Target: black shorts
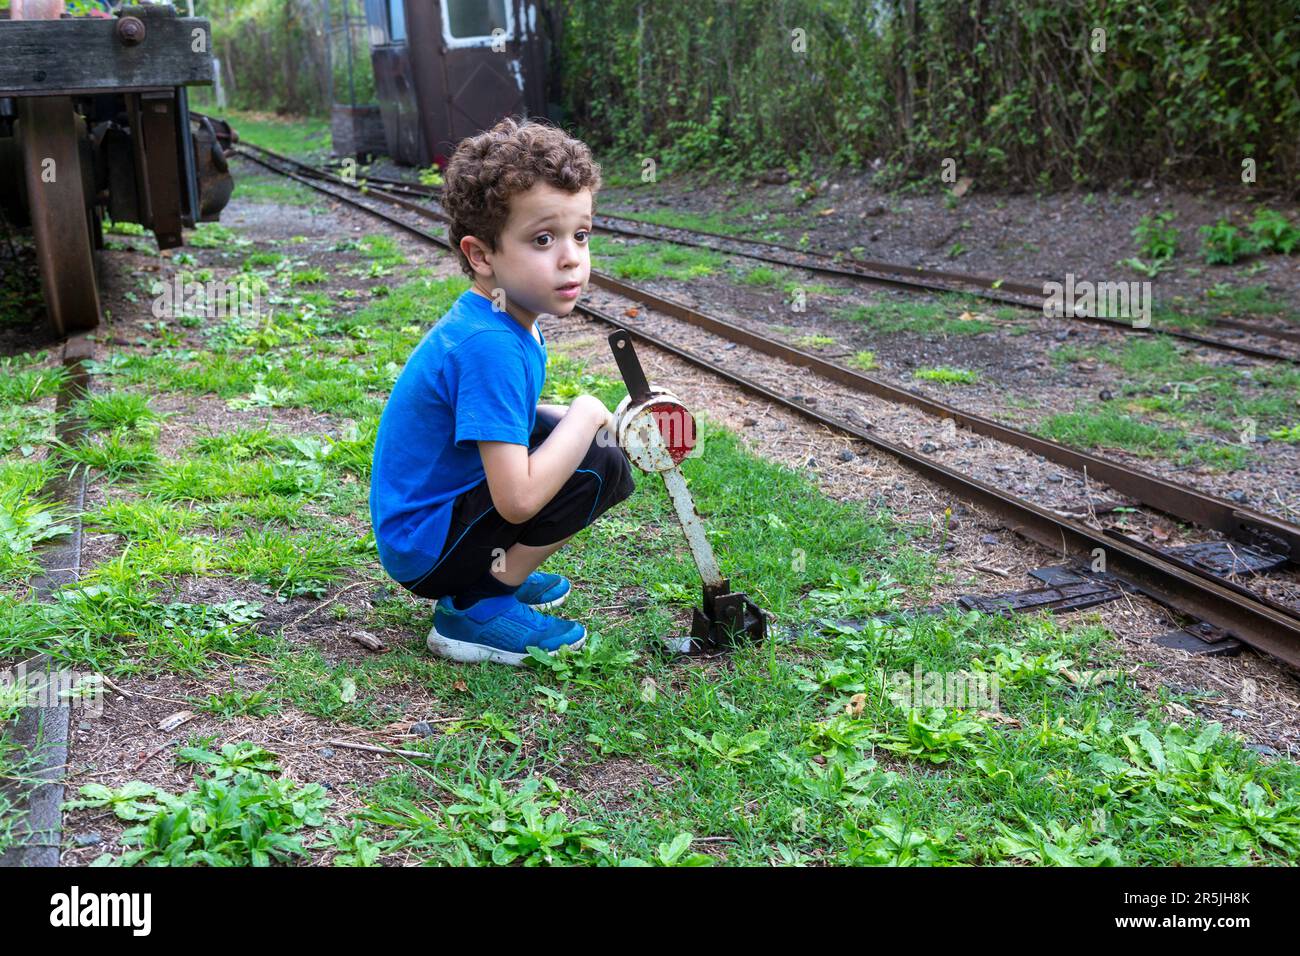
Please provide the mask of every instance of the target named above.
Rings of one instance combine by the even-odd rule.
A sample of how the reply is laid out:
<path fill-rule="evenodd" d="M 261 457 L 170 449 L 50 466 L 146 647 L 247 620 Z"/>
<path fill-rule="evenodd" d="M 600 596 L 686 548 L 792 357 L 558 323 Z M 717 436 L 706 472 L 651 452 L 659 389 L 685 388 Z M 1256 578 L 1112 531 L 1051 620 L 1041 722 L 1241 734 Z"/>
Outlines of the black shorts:
<path fill-rule="evenodd" d="M 490 571 L 494 560 L 516 543 L 540 547 L 560 542 L 593 523 L 609 508 L 629 497 L 634 489 L 632 467 L 625 453 L 611 440 L 602 443 L 594 439 L 581 463 L 555 496 L 533 517 L 520 525 L 507 522 L 494 507 L 486 479 L 457 497 L 454 504 L 449 529 L 440 558 L 432 570 L 413 582 L 400 582 L 415 595 L 432 599 L 459 594 Z M 539 409 L 529 443 L 530 451 L 540 445 L 560 421 L 560 416 Z"/>

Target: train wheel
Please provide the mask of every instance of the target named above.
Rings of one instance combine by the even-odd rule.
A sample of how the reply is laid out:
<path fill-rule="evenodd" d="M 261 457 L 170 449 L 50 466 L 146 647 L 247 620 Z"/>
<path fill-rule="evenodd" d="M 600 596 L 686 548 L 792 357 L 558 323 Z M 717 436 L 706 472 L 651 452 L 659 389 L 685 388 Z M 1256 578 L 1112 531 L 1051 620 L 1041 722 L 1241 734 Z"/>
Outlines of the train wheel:
<path fill-rule="evenodd" d="M 100 321 L 100 310 L 91 241 L 90 222 L 81 167 L 79 140 L 80 118 L 75 114 L 70 97 L 27 97 L 17 99 L 19 126 L 32 226 L 44 295 L 51 327 L 60 338 L 94 329 Z"/>

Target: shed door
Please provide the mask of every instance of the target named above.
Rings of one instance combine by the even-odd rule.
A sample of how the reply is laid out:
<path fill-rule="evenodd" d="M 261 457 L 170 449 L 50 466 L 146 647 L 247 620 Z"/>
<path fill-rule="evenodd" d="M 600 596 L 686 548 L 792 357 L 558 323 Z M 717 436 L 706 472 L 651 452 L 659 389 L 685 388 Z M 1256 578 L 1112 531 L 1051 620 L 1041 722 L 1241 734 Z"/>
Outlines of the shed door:
<path fill-rule="evenodd" d="M 526 115 L 525 81 L 520 52 L 526 25 L 518 23 L 514 0 L 443 0 L 441 5 L 449 137 L 453 143 L 490 127 L 506 115 Z M 493 49 L 494 39 L 500 52 Z M 503 31 L 494 37 L 494 30 Z"/>
<path fill-rule="evenodd" d="M 426 162 L 420 130 L 420 118 L 406 28 L 405 5 L 403 0 L 368 0 L 366 11 L 371 41 L 371 60 L 374 72 L 376 97 L 380 105 L 389 153 L 399 162 L 418 165 Z"/>

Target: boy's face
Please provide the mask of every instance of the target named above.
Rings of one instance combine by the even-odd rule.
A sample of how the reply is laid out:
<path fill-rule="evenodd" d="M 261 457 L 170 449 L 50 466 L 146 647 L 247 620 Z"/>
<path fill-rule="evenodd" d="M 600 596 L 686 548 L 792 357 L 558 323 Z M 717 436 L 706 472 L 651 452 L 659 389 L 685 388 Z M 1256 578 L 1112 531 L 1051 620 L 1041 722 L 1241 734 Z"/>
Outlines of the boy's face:
<path fill-rule="evenodd" d="M 566 315 L 572 311 L 590 276 L 589 237 L 592 224 L 592 192 L 585 188 L 573 194 L 541 181 L 529 189 L 510 198 L 510 214 L 493 251 L 472 235 L 462 239 L 461 247 L 478 276 L 478 285 L 505 290 L 506 308 L 516 319 L 530 325 L 538 314 Z"/>

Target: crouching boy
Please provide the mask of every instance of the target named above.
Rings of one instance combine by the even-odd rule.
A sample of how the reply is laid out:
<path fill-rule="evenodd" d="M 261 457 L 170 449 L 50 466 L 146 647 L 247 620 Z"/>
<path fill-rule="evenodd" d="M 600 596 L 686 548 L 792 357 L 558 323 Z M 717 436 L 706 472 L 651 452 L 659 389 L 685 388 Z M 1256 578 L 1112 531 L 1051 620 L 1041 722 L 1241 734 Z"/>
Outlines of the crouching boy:
<path fill-rule="evenodd" d="M 462 141 L 446 168 L 443 205 L 450 218 L 449 238 L 473 284 L 426 334 L 401 371 L 381 417 L 374 452 L 369 508 L 385 571 L 414 594 L 437 601 L 427 646 L 436 654 L 459 661 L 521 663 L 532 645 L 553 653 L 562 646 L 581 647 L 587 633 L 581 623 L 540 612 L 563 604 L 572 586 L 564 577 L 536 571 L 546 558 L 634 490 L 630 464 L 611 434 L 612 415 L 599 399 L 585 394 L 566 406 L 539 405 L 546 371 L 546 339 L 538 316 L 567 316 L 590 277 L 589 239 L 600 170 L 585 145 L 551 126 L 505 119 L 489 131 Z"/>

